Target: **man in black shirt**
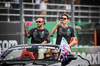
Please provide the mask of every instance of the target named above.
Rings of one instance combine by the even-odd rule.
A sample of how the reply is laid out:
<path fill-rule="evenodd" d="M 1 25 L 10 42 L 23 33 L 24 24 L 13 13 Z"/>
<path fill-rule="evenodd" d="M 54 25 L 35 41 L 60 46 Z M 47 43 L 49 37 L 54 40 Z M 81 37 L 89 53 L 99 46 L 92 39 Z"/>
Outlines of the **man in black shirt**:
<path fill-rule="evenodd" d="M 37 26 L 36 28 L 32 28 L 32 29 L 28 31 L 30 32 L 27 32 L 27 28 L 29 25 L 27 21 L 25 24 L 25 37 L 29 37 L 28 38 L 32 37 L 31 42 L 31 44 L 39 43 L 40 45 L 40 43 L 43 44 L 48 44 L 50 41 L 50 35 L 48 30 L 43 27 L 43 26 L 45 23 L 43 19 L 41 18 L 39 18 L 36 20 Z"/>
<path fill-rule="evenodd" d="M 59 21 L 54 28 L 53 27 L 52 34 L 53 34 L 57 33 L 57 37 L 56 44 L 60 45 L 62 37 L 64 37 L 67 41 L 70 47 L 75 43 L 75 37 L 73 28 L 67 25 L 67 24 L 69 21 L 69 15 L 65 13 L 64 13 L 60 16 L 63 18 L 59 20 Z M 73 41 L 70 43 L 71 37 Z M 63 24 L 60 26 L 58 25 Z"/>

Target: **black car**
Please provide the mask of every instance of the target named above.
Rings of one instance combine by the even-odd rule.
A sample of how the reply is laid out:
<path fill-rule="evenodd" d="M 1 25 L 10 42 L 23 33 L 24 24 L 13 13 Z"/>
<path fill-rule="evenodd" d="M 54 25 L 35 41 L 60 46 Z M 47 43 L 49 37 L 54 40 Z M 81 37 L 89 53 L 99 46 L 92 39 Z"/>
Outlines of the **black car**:
<path fill-rule="evenodd" d="M 90 65 L 89 61 L 85 59 L 80 56 L 71 54 L 69 54 L 67 58 L 69 59 L 66 61 L 61 57 L 63 56 L 61 52 L 61 47 L 60 45 L 46 44 L 22 44 L 24 45 L 20 45 L 14 46 L 8 49 L 4 52 L 2 57 L 0 61 L 0 66 L 34 66 L 38 65 L 49 66 L 66 66 L 64 65 L 69 66 L 88 66 Z"/>

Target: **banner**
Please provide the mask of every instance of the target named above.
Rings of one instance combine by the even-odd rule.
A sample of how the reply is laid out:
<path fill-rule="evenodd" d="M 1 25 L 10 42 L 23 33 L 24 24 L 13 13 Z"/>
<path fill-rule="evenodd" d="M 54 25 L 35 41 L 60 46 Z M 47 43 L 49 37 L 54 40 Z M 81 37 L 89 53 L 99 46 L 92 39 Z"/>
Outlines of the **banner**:
<path fill-rule="evenodd" d="M 89 60 L 90 64 L 93 66 L 100 66 L 100 46 L 95 46 L 89 47 L 90 46 L 86 47 L 72 47 L 73 54 L 80 55 L 84 58 Z"/>

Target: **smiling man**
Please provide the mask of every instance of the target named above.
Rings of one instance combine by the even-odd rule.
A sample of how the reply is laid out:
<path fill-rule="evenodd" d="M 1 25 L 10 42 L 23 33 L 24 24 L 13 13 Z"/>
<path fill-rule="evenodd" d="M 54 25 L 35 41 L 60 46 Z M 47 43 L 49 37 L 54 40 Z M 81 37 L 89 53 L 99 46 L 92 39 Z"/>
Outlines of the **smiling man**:
<path fill-rule="evenodd" d="M 50 54 L 54 59 L 58 59 L 59 54 L 57 50 L 53 49 L 51 49 L 50 52 Z"/>
<path fill-rule="evenodd" d="M 62 15 L 61 13 L 61 18 L 54 28 L 53 27 L 52 34 L 53 34 L 57 33 L 57 37 L 56 44 L 60 45 L 62 37 L 64 37 L 67 41 L 70 47 L 75 43 L 75 37 L 73 28 L 67 25 L 69 21 L 70 18 L 68 14 L 67 13 L 63 13 Z M 72 42 L 70 43 L 71 38 L 72 38 Z M 61 23 L 61 27 L 60 25 Z"/>
<path fill-rule="evenodd" d="M 37 43 L 41 44 L 39 43 L 44 44 L 48 44 L 50 41 L 50 35 L 48 30 L 43 27 L 43 26 L 45 23 L 43 19 L 44 18 L 39 18 L 36 20 L 37 26 L 36 28 L 32 28 L 32 29 L 28 31 L 30 32 L 27 32 L 27 28 L 29 25 L 27 21 L 25 24 L 25 37 L 29 37 L 28 38 L 32 37 L 31 40 L 31 44 L 36 44 L 34 43 L 39 44 Z"/>

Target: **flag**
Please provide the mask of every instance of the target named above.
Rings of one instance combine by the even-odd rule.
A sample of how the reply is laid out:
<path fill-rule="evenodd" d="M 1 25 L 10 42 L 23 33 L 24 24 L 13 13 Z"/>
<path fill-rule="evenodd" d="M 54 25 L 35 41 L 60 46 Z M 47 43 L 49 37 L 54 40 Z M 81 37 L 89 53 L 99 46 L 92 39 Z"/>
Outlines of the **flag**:
<path fill-rule="evenodd" d="M 63 37 L 62 36 L 61 44 L 60 44 L 63 50 L 64 48 L 67 52 L 67 50 L 70 51 L 71 54 L 71 50 L 66 39 Z"/>
<path fill-rule="evenodd" d="M 0 59 L 2 56 L 3 55 L 1 45 L 0 47 Z"/>

